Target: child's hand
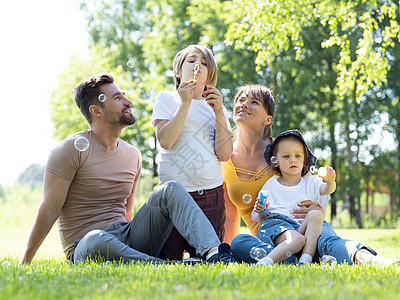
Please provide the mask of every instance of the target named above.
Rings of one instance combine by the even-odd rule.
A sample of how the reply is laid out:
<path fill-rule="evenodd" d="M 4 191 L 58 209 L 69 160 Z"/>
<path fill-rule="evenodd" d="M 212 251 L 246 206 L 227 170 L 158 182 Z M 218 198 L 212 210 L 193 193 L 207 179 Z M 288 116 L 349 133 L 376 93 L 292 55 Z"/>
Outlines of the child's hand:
<path fill-rule="evenodd" d="M 210 106 L 213 107 L 214 111 L 217 112 L 222 111 L 222 107 L 223 97 L 222 95 L 217 88 L 211 85 L 207 85 L 207 90 L 205 91 L 203 91 L 203 95 L 205 98 L 205 99 Z"/>
<path fill-rule="evenodd" d="M 334 182 L 336 177 L 336 173 L 334 169 L 330 166 L 327 166 L 326 169 L 327 173 L 326 176 L 320 176 L 324 181 L 328 183 L 332 183 Z"/>
<path fill-rule="evenodd" d="M 268 201 L 265 205 L 263 205 L 260 203 L 260 199 L 257 197 L 254 207 L 254 209 L 253 210 L 258 213 L 260 213 L 262 211 L 267 209 L 269 205 Z"/>
<path fill-rule="evenodd" d="M 197 80 L 191 80 L 189 81 L 183 81 L 178 88 L 178 92 L 181 98 L 183 104 L 184 103 L 190 104 L 192 99 L 192 97 L 191 93 L 196 86 L 197 84 Z"/>

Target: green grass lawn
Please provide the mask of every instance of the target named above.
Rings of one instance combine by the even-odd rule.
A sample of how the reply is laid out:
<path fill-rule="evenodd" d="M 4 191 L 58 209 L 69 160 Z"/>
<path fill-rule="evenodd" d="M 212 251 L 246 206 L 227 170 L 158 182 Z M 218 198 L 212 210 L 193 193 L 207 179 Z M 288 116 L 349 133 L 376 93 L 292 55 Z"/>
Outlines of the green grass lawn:
<path fill-rule="evenodd" d="M 17 262 L 25 246 L 26 239 L 29 232 L 18 227 L 0 228 L 0 299 L 189 299 L 400 299 L 400 265 L 383 268 L 371 266 L 349 266 L 345 265 L 335 266 L 313 265 L 309 267 L 283 266 L 275 266 L 271 268 L 245 265 L 198 265 L 194 266 L 174 265 L 122 264 L 83 264 L 73 265 L 66 262 L 63 256 L 56 227 L 52 229 L 31 265 L 18 267 Z M 380 254 L 395 258 L 400 258 L 400 229 L 375 229 L 373 230 L 336 230 L 340 236 L 362 242 L 378 250 Z"/>

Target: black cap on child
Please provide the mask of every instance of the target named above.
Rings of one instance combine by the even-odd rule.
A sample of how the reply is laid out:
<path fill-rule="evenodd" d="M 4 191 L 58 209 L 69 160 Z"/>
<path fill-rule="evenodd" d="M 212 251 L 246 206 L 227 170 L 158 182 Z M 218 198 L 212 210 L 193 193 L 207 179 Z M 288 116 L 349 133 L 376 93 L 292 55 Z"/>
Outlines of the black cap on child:
<path fill-rule="evenodd" d="M 277 135 L 272 143 L 268 144 L 265 151 L 264 156 L 266 160 L 269 165 L 272 165 L 271 161 L 271 157 L 273 156 L 275 146 L 279 140 L 283 138 L 284 137 L 292 136 L 294 137 L 301 142 L 302 142 L 306 151 L 307 158 L 308 162 L 306 166 L 303 168 L 302 172 L 302 176 L 306 175 L 309 171 L 311 166 L 315 166 L 317 159 L 308 147 L 306 143 L 299 130 L 288 130 Z"/>

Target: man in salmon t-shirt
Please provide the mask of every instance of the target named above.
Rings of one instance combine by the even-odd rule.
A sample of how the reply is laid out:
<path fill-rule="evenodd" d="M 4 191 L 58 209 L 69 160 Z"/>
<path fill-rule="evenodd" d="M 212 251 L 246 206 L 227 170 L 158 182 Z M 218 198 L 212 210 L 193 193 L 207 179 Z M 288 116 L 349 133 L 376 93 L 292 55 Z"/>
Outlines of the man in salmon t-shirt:
<path fill-rule="evenodd" d="M 92 129 L 77 133 L 65 139 L 53 150 L 49 157 L 44 177 L 44 196 L 30 233 L 26 248 L 20 262 L 29 264 L 57 219 L 61 241 L 66 258 L 74 262 L 99 257 L 109 260 L 164 262 L 158 256 L 174 225 L 183 237 L 195 248 L 198 256 L 209 262 L 237 262 L 231 255 L 229 244 L 221 244 L 211 224 L 197 205 L 181 184 L 174 181 L 167 182 L 156 189 L 136 215 L 132 219 L 132 204 L 142 165 L 139 150 L 118 138 L 124 127 L 134 124 L 135 120 L 131 113 L 131 102 L 115 84 L 112 76 L 106 73 L 101 73 L 86 79 L 75 90 L 75 101 Z"/>

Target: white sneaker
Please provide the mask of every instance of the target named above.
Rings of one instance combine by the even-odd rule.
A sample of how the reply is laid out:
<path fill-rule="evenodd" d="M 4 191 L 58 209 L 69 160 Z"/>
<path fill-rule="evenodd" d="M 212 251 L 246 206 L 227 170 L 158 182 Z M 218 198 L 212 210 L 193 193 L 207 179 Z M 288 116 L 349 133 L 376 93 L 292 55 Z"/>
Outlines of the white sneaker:
<path fill-rule="evenodd" d="M 357 263 L 364 264 L 368 264 L 380 266 L 382 267 L 397 264 L 399 264 L 400 262 L 399 260 L 385 257 L 384 256 L 374 255 L 368 251 L 364 250 L 361 250 L 356 253 Z"/>
<path fill-rule="evenodd" d="M 369 263 L 375 265 L 384 267 L 385 266 L 393 265 L 398 264 L 400 263 L 400 260 L 388 258 L 383 256 L 375 255 L 377 256 L 372 256 Z"/>

